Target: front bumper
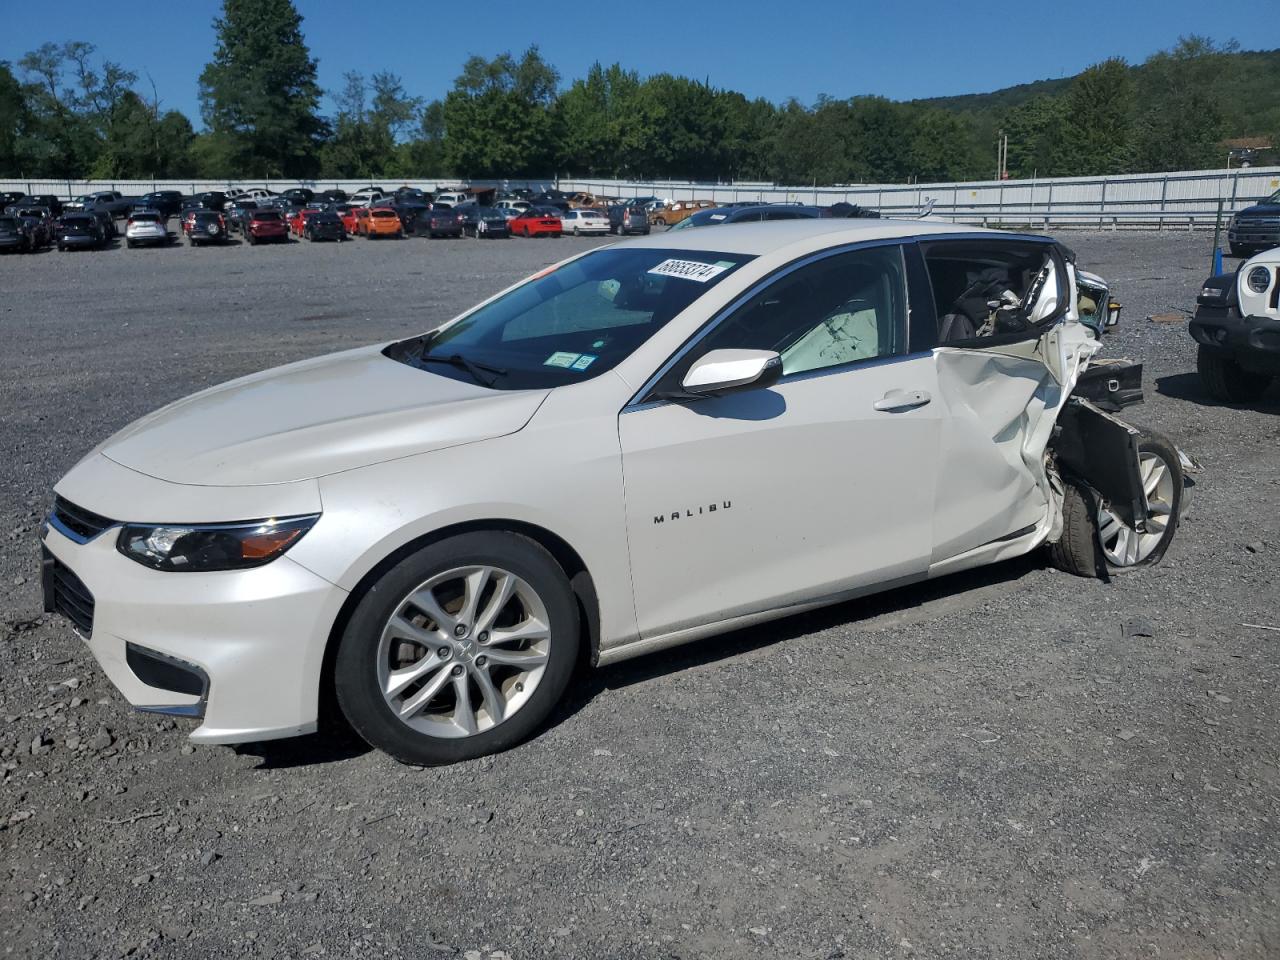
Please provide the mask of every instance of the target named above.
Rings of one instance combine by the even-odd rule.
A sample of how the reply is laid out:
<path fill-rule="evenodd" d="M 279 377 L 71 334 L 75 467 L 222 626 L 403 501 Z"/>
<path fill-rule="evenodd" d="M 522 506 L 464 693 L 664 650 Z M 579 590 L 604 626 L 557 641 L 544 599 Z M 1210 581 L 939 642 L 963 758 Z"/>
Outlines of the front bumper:
<path fill-rule="evenodd" d="M 1227 232 L 1229 244 L 1241 247 L 1249 247 L 1268 248 L 1280 245 L 1280 225 L 1271 222 L 1265 223 L 1251 224 L 1247 219 L 1230 224 Z"/>
<path fill-rule="evenodd" d="M 1242 316 L 1233 308 L 1201 306 L 1197 310 L 1189 325 L 1190 334 L 1199 344 L 1229 352 L 1247 367 L 1261 373 L 1280 374 L 1280 317 Z"/>
<path fill-rule="evenodd" d="M 283 556 L 266 566 L 240 571 L 193 574 L 152 571 L 116 551 L 117 528 L 110 528 L 83 544 L 47 524 L 43 533 L 46 590 L 53 588 L 50 558 L 77 579 L 89 597 L 77 599 L 78 631 L 110 680 L 133 706 L 142 710 L 203 718 L 191 739 L 209 743 L 249 742 L 302 734 L 316 730 L 321 669 L 329 631 L 348 593 Z M 204 678 L 202 691 L 181 692 L 182 682 L 165 681 L 165 662 L 179 673 Z M 47 607 L 60 606 L 48 597 Z"/>

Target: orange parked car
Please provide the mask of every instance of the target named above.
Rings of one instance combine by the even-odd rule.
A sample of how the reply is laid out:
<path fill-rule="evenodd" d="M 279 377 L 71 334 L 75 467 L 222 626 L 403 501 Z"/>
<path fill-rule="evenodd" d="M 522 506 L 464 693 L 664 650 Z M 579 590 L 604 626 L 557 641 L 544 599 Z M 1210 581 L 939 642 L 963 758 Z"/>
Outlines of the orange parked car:
<path fill-rule="evenodd" d="M 361 231 L 370 239 L 389 236 L 399 237 L 403 236 L 403 228 L 400 220 L 395 210 L 388 208 L 378 208 L 368 209 L 367 216 L 359 221 Z"/>
<path fill-rule="evenodd" d="M 683 220 L 700 210 L 717 207 L 715 201 L 705 200 L 688 200 L 686 201 L 678 201 L 667 206 L 654 211 L 650 219 L 651 224 L 666 226 L 670 226 Z"/>

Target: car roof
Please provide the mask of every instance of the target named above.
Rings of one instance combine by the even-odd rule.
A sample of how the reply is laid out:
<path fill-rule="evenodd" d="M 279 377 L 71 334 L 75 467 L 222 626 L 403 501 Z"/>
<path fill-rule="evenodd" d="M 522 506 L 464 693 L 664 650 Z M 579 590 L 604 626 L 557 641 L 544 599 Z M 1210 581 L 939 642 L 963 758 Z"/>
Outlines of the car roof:
<path fill-rule="evenodd" d="M 999 231 L 965 225 L 934 221 L 877 219 L 869 220 L 834 218 L 806 218 L 758 223 L 723 224 L 714 230 L 687 230 L 672 234 L 664 232 L 628 241 L 630 245 L 696 251 L 730 252 L 759 256 L 787 247 L 821 249 L 842 244 L 908 238 L 946 233 L 1008 235 Z"/>

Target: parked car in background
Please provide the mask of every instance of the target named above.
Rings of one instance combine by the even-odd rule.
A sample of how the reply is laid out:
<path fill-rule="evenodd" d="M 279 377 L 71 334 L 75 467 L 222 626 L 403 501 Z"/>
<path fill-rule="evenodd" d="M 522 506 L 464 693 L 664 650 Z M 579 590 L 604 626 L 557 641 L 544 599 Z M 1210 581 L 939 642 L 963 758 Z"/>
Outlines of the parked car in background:
<path fill-rule="evenodd" d="M 360 221 L 360 229 L 368 239 L 383 237 L 402 237 L 404 232 L 399 218 L 394 210 L 389 207 L 373 207 L 368 210 L 368 215 Z"/>
<path fill-rule="evenodd" d="M 285 190 L 281 192 L 280 197 L 287 201 L 291 205 L 297 207 L 302 207 L 310 204 L 316 194 L 313 191 L 307 188 L 298 187 Z"/>
<path fill-rule="evenodd" d="M 19 217 L 3 213 L 0 217 L 0 252 L 31 252 L 36 249 L 32 236 L 32 227 Z"/>
<path fill-rule="evenodd" d="M 352 202 L 359 203 L 368 204 L 374 201 L 379 200 L 387 196 L 387 192 L 380 188 L 369 186 L 358 190 L 349 198 Z"/>
<path fill-rule="evenodd" d="M 653 211 L 650 216 L 651 221 L 654 225 L 671 226 L 700 210 L 716 207 L 718 205 L 714 201 L 706 200 L 690 200 L 686 201 L 676 201 Z"/>
<path fill-rule="evenodd" d="M 318 192 L 313 199 L 318 202 L 332 203 L 345 203 L 348 199 L 348 194 L 343 190 L 339 188 L 333 188 Z"/>
<path fill-rule="evenodd" d="M 699 227 L 741 223 L 801 219 L 813 219 L 830 216 L 830 211 L 820 207 L 776 204 L 753 204 L 748 205 L 710 208 L 693 213 L 669 228 L 674 231 Z"/>
<path fill-rule="evenodd" d="M 10 206 L 18 203 L 25 195 L 21 192 L 9 191 L 11 192 L 0 192 L 0 212 L 6 212 Z"/>
<path fill-rule="evenodd" d="M 368 206 L 349 204 L 338 213 L 349 236 L 354 237 L 360 235 L 360 221 L 368 215 Z"/>
<path fill-rule="evenodd" d="M 33 249 L 38 249 L 53 244 L 53 226 L 54 218 L 49 209 L 43 206 L 18 206 L 13 209 L 13 215 L 22 221 L 28 226 L 32 239 Z"/>
<path fill-rule="evenodd" d="M 470 205 L 455 209 L 461 210 L 463 235 L 479 239 L 489 239 L 506 238 L 510 236 L 507 220 L 497 208 L 474 205 Z"/>
<path fill-rule="evenodd" d="M 564 232 L 575 235 L 590 234 L 594 235 L 607 234 L 610 230 L 610 222 L 607 214 L 599 210 L 584 207 L 571 209 L 563 212 L 561 218 Z"/>
<path fill-rule="evenodd" d="M 407 196 L 403 199 L 385 200 L 377 202 L 377 206 L 386 206 L 394 210 L 400 220 L 404 234 L 413 233 L 416 220 L 430 210 L 430 204 Z"/>
<path fill-rule="evenodd" d="M 195 197 L 206 209 L 215 210 L 220 212 L 224 211 L 230 199 L 225 191 L 206 191 L 195 195 Z"/>
<path fill-rule="evenodd" d="M 614 204 L 607 209 L 611 232 L 618 235 L 640 234 L 645 236 L 651 232 L 647 214 L 642 206 L 634 205 Z"/>
<path fill-rule="evenodd" d="M 184 196 L 180 191 L 172 190 L 161 190 L 145 194 L 133 203 L 133 211 L 150 211 L 157 212 L 168 218 L 179 214 Z"/>
<path fill-rule="evenodd" d="M 288 226 L 283 212 L 277 209 L 259 208 L 249 212 L 245 225 L 245 237 L 252 246 L 264 242 L 274 242 L 287 243 L 289 239 Z"/>
<path fill-rule="evenodd" d="M 429 212 L 415 221 L 414 235 L 421 237 L 461 237 L 463 213 L 444 203 L 437 201 Z"/>
<path fill-rule="evenodd" d="M 552 207 L 534 206 L 509 221 L 508 225 L 512 234 L 529 238 L 542 236 L 559 237 L 563 233 L 562 210 Z"/>
<path fill-rule="evenodd" d="M 274 192 L 264 187 L 262 188 L 234 188 L 226 191 L 228 198 L 237 201 L 242 201 L 246 200 L 259 201 L 270 199 L 278 195 Z"/>
<path fill-rule="evenodd" d="M 5 212 L 11 212 L 18 207 L 29 208 L 44 207 L 51 217 L 55 218 L 62 213 L 63 207 L 61 200 L 54 195 L 43 195 L 25 194 L 5 208 Z"/>
<path fill-rule="evenodd" d="M 587 208 L 604 209 L 605 205 L 604 201 L 600 198 L 592 194 L 584 192 L 576 192 L 568 196 L 567 201 L 570 209 Z"/>
<path fill-rule="evenodd" d="M 137 198 L 133 197 L 127 197 L 116 191 L 99 191 L 79 196 L 72 201 L 64 205 L 64 212 L 73 210 L 82 212 L 95 211 L 105 212 L 113 218 L 123 218 L 127 216 Z"/>
<path fill-rule="evenodd" d="M 1259 399 L 1274 381 L 1280 380 L 1280 246 L 1251 257 L 1233 273 L 1213 276 L 1206 279 L 1197 300 L 1197 308 L 1188 330 L 1198 344 L 1197 368 L 1202 384 L 1214 399 L 1230 403 L 1244 403 Z"/>
<path fill-rule="evenodd" d="M 495 208 L 503 212 L 508 221 L 521 213 L 530 209 L 532 205 L 529 201 L 521 199 L 504 199 L 498 201 L 494 204 Z"/>
<path fill-rule="evenodd" d="M 54 235 L 58 250 L 63 251 L 70 249 L 97 249 L 105 245 L 107 238 L 97 217 L 86 213 L 66 213 L 56 221 L 54 227 Z"/>
<path fill-rule="evenodd" d="M 305 233 L 307 223 L 322 212 L 322 208 L 313 205 L 309 205 L 287 215 L 287 219 L 290 225 L 291 233 L 301 239 Z"/>
<path fill-rule="evenodd" d="M 447 191 L 445 192 L 437 193 L 434 198 L 434 202 L 446 204 L 451 207 L 454 207 L 474 201 L 473 197 L 465 192 L 457 191 Z"/>
<path fill-rule="evenodd" d="M 183 230 L 192 246 L 211 243 L 222 244 L 229 240 L 229 232 L 224 214 L 215 210 L 201 209 L 187 213 L 183 221 Z"/>
<path fill-rule="evenodd" d="M 170 240 L 167 227 L 168 216 L 160 210 L 135 209 L 130 215 L 126 225 L 126 247 L 131 248 L 142 245 L 166 245 Z"/>
<path fill-rule="evenodd" d="M 111 240 L 115 238 L 119 235 L 119 229 L 116 223 L 115 217 L 105 210 L 99 209 L 94 206 L 84 211 L 85 214 L 94 217 L 99 224 L 106 239 Z"/>
<path fill-rule="evenodd" d="M 1231 255 L 1237 257 L 1248 257 L 1262 251 L 1280 246 L 1280 189 L 1275 193 L 1240 211 L 1233 216 L 1228 227 L 1228 242 Z"/>
<path fill-rule="evenodd" d="M 227 225 L 230 231 L 243 233 L 244 225 L 249 214 L 260 206 L 256 201 L 242 198 L 234 200 L 228 204 L 225 214 Z"/>
<path fill-rule="evenodd" d="M 343 222 L 337 213 L 331 210 L 322 210 L 305 221 L 304 235 L 309 241 L 326 240 L 342 241 L 347 239 L 347 233 Z"/>

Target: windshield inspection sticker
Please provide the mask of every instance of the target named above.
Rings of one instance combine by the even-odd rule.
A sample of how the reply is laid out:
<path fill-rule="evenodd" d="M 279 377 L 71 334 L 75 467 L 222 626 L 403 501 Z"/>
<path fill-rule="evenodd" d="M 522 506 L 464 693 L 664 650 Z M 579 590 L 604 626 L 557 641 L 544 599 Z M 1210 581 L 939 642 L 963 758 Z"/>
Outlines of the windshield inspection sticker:
<path fill-rule="evenodd" d="M 579 361 L 582 355 L 578 353 L 568 352 L 554 352 L 544 363 L 544 365 L 565 368 L 569 368 Z M 592 361 L 596 358 L 591 357 Z"/>
<path fill-rule="evenodd" d="M 701 283 L 709 281 L 734 265 L 730 262 L 722 261 L 715 264 L 675 259 L 668 259 L 647 271 L 650 274 L 686 279 Z"/>
<path fill-rule="evenodd" d="M 582 354 L 572 363 L 570 368 L 576 370 L 586 370 L 597 358 L 597 356 L 588 354 Z"/>

